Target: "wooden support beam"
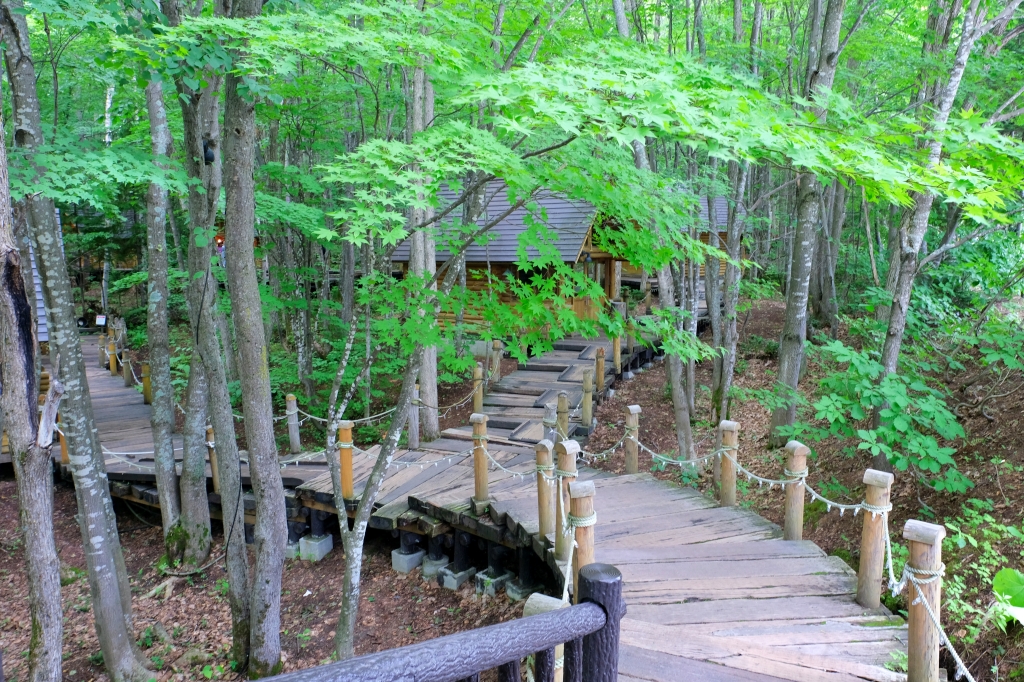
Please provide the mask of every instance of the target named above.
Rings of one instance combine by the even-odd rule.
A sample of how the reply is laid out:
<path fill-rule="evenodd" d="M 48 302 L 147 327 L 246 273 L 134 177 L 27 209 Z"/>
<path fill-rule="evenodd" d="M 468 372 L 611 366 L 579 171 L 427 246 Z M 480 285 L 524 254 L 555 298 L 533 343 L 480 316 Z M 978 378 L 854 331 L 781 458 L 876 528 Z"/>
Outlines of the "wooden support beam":
<path fill-rule="evenodd" d="M 623 443 L 624 448 L 625 468 L 625 474 L 635 474 L 639 472 L 638 454 L 639 448 L 637 443 L 639 414 L 641 413 L 641 407 L 638 405 L 628 405 L 625 422 L 625 439 Z"/>
<path fill-rule="evenodd" d="M 470 418 L 473 428 L 474 452 L 473 450 L 475 494 L 472 500 L 473 511 L 478 516 L 485 514 L 489 506 L 488 460 L 487 453 L 487 414 L 473 413 Z"/>
<path fill-rule="evenodd" d="M 593 481 L 575 481 L 569 484 L 570 501 L 570 513 L 575 525 L 574 532 L 576 547 L 574 554 L 573 571 L 574 600 L 578 603 L 580 582 L 579 577 L 580 569 L 595 562 L 594 546 L 595 530 L 593 523 L 595 487 Z"/>
<path fill-rule="evenodd" d="M 420 398 L 419 387 L 418 383 L 414 385 L 413 394 L 408 413 L 407 420 L 407 445 L 409 449 L 418 449 L 420 445 L 420 433 L 419 402 Z"/>
<path fill-rule="evenodd" d="M 141 364 L 141 375 L 143 391 L 144 404 L 152 404 L 152 390 L 150 369 L 150 365 L 147 361 Z"/>
<path fill-rule="evenodd" d="M 354 486 L 353 453 L 353 432 L 354 422 L 347 420 L 342 420 L 339 425 L 337 442 L 339 451 L 339 462 L 342 496 L 346 502 L 355 499 Z"/>
<path fill-rule="evenodd" d="M 482 364 L 478 362 L 473 369 L 474 394 L 473 401 L 473 413 L 483 413 L 484 384 L 483 377 L 483 369 Z"/>
<path fill-rule="evenodd" d="M 908 604 L 908 659 L 907 682 L 939 682 L 939 660 L 940 634 L 931 619 L 923 602 L 927 601 L 936 617 L 940 617 L 941 576 L 920 586 L 908 584 L 906 588 L 906 596 Z M 910 557 L 908 563 L 909 568 L 920 572 L 917 576 L 918 580 L 927 581 L 942 569 L 942 540 L 946 534 L 945 527 L 916 520 L 907 520 L 902 534 L 909 544 Z"/>
<path fill-rule="evenodd" d="M 726 452 L 721 458 L 721 483 L 719 493 L 720 506 L 736 506 L 736 481 L 737 471 L 734 463 L 726 454 L 731 456 L 738 464 L 738 433 L 740 426 L 737 422 L 725 420 L 719 424 L 722 447 Z"/>
<path fill-rule="evenodd" d="M 110 376 L 117 376 L 118 373 L 117 368 L 118 361 L 117 354 L 117 346 L 115 341 L 112 340 L 107 343 L 107 351 L 109 366 Z"/>
<path fill-rule="evenodd" d="M 559 645 L 544 652 L 538 652 L 535 661 L 535 681 L 540 682 L 562 682 L 564 665 L 555 666 L 555 662 L 563 658 L 564 650 L 564 645 Z M 571 605 L 557 598 L 534 592 L 527 600 L 524 606 L 523 618 L 538 615 L 563 608 L 567 608 Z"/>
<path fill-rule="evenodd" d="M 568 438 L 569 426 L 569 411 L 568 394 L 565 390 L 558 393 L 557 404 L 557 421 L 558 437 L 559 441 L 563 440 Z"/>
<path fill-rule="evenodd" d="M 206 428 L 206 435 L 208 452 L 208 456 L 211 472 L 214 493 L 220 494 L 220 477 L 218 465 L 218 460 L 215 443 L 215 433 L 212 427 Z"/>
<path fill-rule="evenodd" d="M 788 442 L 785 448 L 788 454 L 785 478 L 801 478 L 801 481 L 786 484 L 784 535 L 784 540 L 797 541 L 802 540 L 803 529 L 805 492 L 804 481 L 801 476 L 805 476 L 807 468 L 807 455 L 810 449 L 796 440 Z"/>
<path fill-rule="evenodd" d="M 568 560 L 569 547 L 572 541 L 566 534 L 563 520 L 570 507 L 569 485 L 576 477 L 577 470 L 576 459 L 581 449 L 579 443 L 573 440 L 564 440 L 556 444 L 555 449 L 557 464 L 556 474 L 560 477 L 558 494 L 556 501 L 557 506 L 556 517 L 556 534 L 555 553 L 556 561 L 564 562 Z"/>
<path fill-rule="evenodd" d="M 125 388 L 130 388 L 134 386 L 134 380 L 131 367 L 131 361 L 126 350 L 122 350 L 122 376 Z"/>
<path fill-rule="evenodd" d="M 615 336 L 612 340 L 612 344 L 613 348 L 612 352 L 616 376 L 621 376 L 622 372 L 621 353 L 621 336 Z"/>
<path fill-rule="evenodd" d="M 492 371 L 489 380 L 492 385 L 497 383 L 501 377 L 501 363 L 503 352 L 503 343 L 499 340 L 494 340 L 492 343 Z"/>
<path fill-rule="evenodd" d="M 100 333 L 98 340 L 98 351 L 99 367 L 108 367 L 107 344 L 107 335 L 104 333 Z"/>
<path fill-rule="evenodd" d="M 553 443 L 557 443 L 561 440 L 558 434 L 557 406 L 556 403 L 546 403 L 544 407 L 544 414 L 542 422 L 544 429 L 544 437 Z"/>
<path fill-rule="evenodd" d="M 590 433 L 593 427 L 593 392 L 594 388 L 593 383 L 594 376 L 592 368 L 586 368 L 583 372 L 582 386 L 583 390 L 581 409 L 581 422 L 585 433 Z"/>
<path fill-rule="evenodd" d="M 286 415 L 290 453 L 295 454 L 301 453 L 302 449 L 299 425 L 297 400 L 295 395 L 290 393 L 286 395 Z"/>
<path fill-rule="evenodd" d="M 605 349 L 601 347 L 596 350 L 595 367 L 596 390 L 598 403 L 602 402 L 604 398 L 605 384 L 605 354 Z"/>
<path fill-rule="evenodd" d="M 547 439 L 542 439 L 535 447 L 537 470 L 536 476 L 538 492 L 538 510 L 539 530 L 540 536 L 546 536 L 555 532 L 555 510 L 556 481 L 554 477 L 553 451 L 554 447 L 553 442 Z"/>
<path fill-rule="evenodd" d="M 873 512 L 865 509 L 863 515 L 863 523 L 859 569 L 858 574 L 857 603 L 866 608 L 877 609 L 880 605 L 885 550 L 885 536 L 887 525 L 885 515 L 879 511 Z M 865 472 L 863 480 L 866 486 L 865 493 L 865 503 L 877 510 L 889 508 L 891 486 L 894 479 L 893 474 L 868 468 Z"/>

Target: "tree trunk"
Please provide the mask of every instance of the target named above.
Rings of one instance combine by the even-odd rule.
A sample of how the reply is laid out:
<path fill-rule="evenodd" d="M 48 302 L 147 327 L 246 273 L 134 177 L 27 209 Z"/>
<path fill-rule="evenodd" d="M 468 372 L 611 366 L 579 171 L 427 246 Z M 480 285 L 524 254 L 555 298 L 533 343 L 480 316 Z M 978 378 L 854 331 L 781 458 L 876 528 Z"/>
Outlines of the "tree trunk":
<path fill-rule="evenodd" d="M 255 104 L 238 93 L 243 79 L 231 73 L 226 80 L 224 125 L 225 131 L 225 241 L 231 255 L 227 263 L 227 276 L 237 342 L 246 438 L 249 448 L 249 465 L 256 505 L 254 532 L 256 561 L 250 598 L 251 619 L 249 672 L 252 678 L 277 674 L 282 668 L 280 653 L 280 603 L 282 574 L 287 533 L 284 497 L 272 419 L 273 411 L 268 361 L 254 251 L 255 191 L 254 179 L 255 127 Z M 261 8 L 260 0 L 237 0 L 232 9 L 232 18 L 257 17 Z"/>
<path fill-rule="evenodd" d="M 107 670 L 114 681 L 144 679 L 148 676 L 135 652 L 131 629 L 131 598 L 102 456 L 94 423 L 92 405 L 79 341 L 72 288 L 64 260 L 61 236 L 53 202 L 39 194 L 27 198 L 33 243 L 46 298 L 52 354 L 60 360 L 59 379 L 64 385 L 68 399 L 62 420 L 69 442 L 70 463 L 74 480 L 98 637 Z M 15 125 L 14 140 L 19 147 L 34 148 L 42 141 L 41 119 L 26 19 L 20 2 L 2 2 L 0 6 L 0 32 L 6 47 L 5 57 L 12 96 Z"/>
<path fill-rule="evenodd" d="M 180 505 L 176 467 L 172 439 L 172 428 L 174 421 L 174 391 L 171 381 L 167 299 L 168 295 L 168 266 L 166 224 L 168 192 L 159 183 L 151 182 L 147 192 L 147 237 L 148 271 L 147 334 L 150 355 L 150 373 L 153 392 L 151 416 L 151 424 L 154 446 L 154 464 L 166 552 L 170 559 L 181 555 L 183 539 L 178 531 L 179 525 Z M 145 92 L 150 123 L 152 150 L 157 159 L 166 159 L 171 142 L 164 102 L 161 82 L 156 74 L 152 74 L 153 79 L 147 86 Z"/>
<path fill-rule="evenodd" d="M 890 280 L 895 275 L 893 303 L 889 312 L 888 327 L 881 358 L 886 373 L 896 372 L 905 328 L 911 293 L 917 272 L 917 259 L 929 222 L 929 218 L 935 195 L 928 193 L 916 195 L 909 218 L 903 225 L 898 237 L 898 245 L 890 257 Z M 984 33 L 985 10 L 979 10 L 980 0 L 972 0 L 965 14 L 963 32 L 948 79 L 942 87 L 936 86 L 936 111 L 929 126 L 933 130 L 940 130 L 946 127 L 971 53 L 976 42 Z M 942 152 L 941 137 L 935 136 L 928 143 L 928 166 L 934 166 L 939 163 Z M 1003 13 L 1012 12 L 1021 5 L 1022 0 L 1012 0 L 1004 4 Z M 987 27 L 989 31 L 994 24 L 990 22 Z"/>
<path fill-rule="evenodd" d="M 192 237 L 188 244 L 190 318 L 195 345 L 192 352 L 199 357 L 207 382 L 212 425 L 215 433 L 227 560 L 228 598 L 232 615 L 232 659 L 240 671 L 248 665 L 249 637 L 249 576 L 248 556 L 244 541 L 239 460 L 231 406 L 212 314 L 217 284 L 210 272 L 215 217 L 221 189 L 221 171 L 219 112 L 220 76 L 206 74 L 207 87 L 194 92 L 179 79 L 176 83 L 183 120 L 184 144 L 184 161 L 189 177 L 200 181 L 189 185 L 188 204 Z M 182 476 L 183 522 L 187 525 L 199 525 L 203 521 L 189 521 L 189 506 L 206 507 L 206 479 L 193 474 Z M 182 23 L 177 0 L 163 0 L 161 7 L 171 27 Z M 198 458 L 183 465 L 183 469 L 197 470 L 201 464 L 205 472 L 205 452 L 201 463 Z M 204 142 L 214 153 L 214 163 L 206 164 L 204 160 Z M 224 16 L 225 8 L 219 1 L 214 11 L 217 16 Z M 195 238 L 205 236 L 205 246 L 199 246 Z"/>
<path fill-rule="evenodd" d="M 363 543 L 373 505 L 398 446 L 399 438 L 408 418 L 414 388 L 422 360 L 423 346 L 416 345 L 408 362 L 389 430 L 381 446 L 379 455 L 362 492 L 351 530 L 342 523 L 341 535 L 346 557 L 342 593 L 343 597 L 335 639 L 335 647 L 338 658 L 343 660 L 354 656 L 354 643 L 360 593 Z M 341 488 L 340 471 L 336 459 L 331 457 L 330 461 L 336 509 L 345 509 Z"/>
<path fill-rule="evenodd" d="M 717 395 L 717 418 L 716 423 L 728 418 L 729 394 L 734 377 L 738 340 L 737 315 L 740 281 L 742 277 L 742 270 L 738 264 L 741 259 L 741 243 L 746 222 L 740 219 L 739 211 L 746 187 L 749 165 L 730 161 L 730 175 L 733 189 L 727 216 L 727 228 L 726 251 L 731 261 L 727 261 L 722 293 L 723 310 L 722 329 L 722 350 L 720 383 L 713 391 L 713 395 Z"/>
<path fill-rule="evenodd" d="M 234 340 L 232 332 L 232 325 L 228 322 L 227 317 L 221 310 L 216 300 L 211 303 L 215 320 L 219 335 L 223 358 L 226 381 L 230 383 L 237 380 L 237 373 Z"/>
<path fill-rule="evenodd" d="M 798 208 L 796 232 L 794 236 L 786 310 L 779 351 L 779 383 L 792 393 L 796 392 L 804 356 L 804 344 L 806 336 L 810 274 L 814 251 L 816 227 L 818 220 L 821 186 L 813 175 L 803 174 L 798 177 Z M 773 414 L 770 447 L 779 447 L 785 443 L 786 438 L 776 433 L 777 426 L 791 425 L 795 421 L 796 409 L 795 396 L 789 396 L 788 405 L 778 407 Z"/>
<path fill-rule="evenodd" d="M 787 289 L 787 305 L 779 352 L 780 364 L 778 380 L 793 395 L 785 396 L 787 404 L 776 409 L 772 419 L 772 430 L 769 443 L 771 447 L 781 447 L 786 439 L 776 432 L 778 427 L 793 424 L 797 410 L 795 397 L 804 359 L 804 345 L 806 335 L 810 278 L 815 249 L 815 234 L 818 227 L 822 188 L 816 177 L 810 174 L 800 174 L 797 183 L 797 224 L 794 237 Z M 829 0 L 823 17 L 813 16 L 812 33 L 820 33 L 820 45 L 813 36 L 810 45 L 807 88 L 808 96 L 813 102 L 821 91 L 830 90 L 834 81 L 839 56 L 838 47 L 842 19 L 845 8 L 845 0 Z M 814 112 L 820 124 L 825 124 L 828 110 L 818 108 Z"/>
<path fill-rule="evenodd" d="M 36 369 L 36 326 L 32 314 L 36 304 L 34 289 L 27 287 L 25 273 L 32 282 L 30 261 L 22 261 L 14 232 L 8 178 L 8 166 L 5 140 L 0 138 L 0 355 L 4 360 L 0 365 L 0 431 L 6 431 L 17 483 L 21 531 L 25 544 L 24 550 L 29 597 L 31 637 L 27 654 L 28 680 L 36 682 L 57 682 L 62 679 L 62 639 L 63 629 L 59 569 L 53 531 L 53 495 L 50 448 L 57 407 L 64 389 L 55 371 L 43 413 L 44 424 L 38 420 Z"/>

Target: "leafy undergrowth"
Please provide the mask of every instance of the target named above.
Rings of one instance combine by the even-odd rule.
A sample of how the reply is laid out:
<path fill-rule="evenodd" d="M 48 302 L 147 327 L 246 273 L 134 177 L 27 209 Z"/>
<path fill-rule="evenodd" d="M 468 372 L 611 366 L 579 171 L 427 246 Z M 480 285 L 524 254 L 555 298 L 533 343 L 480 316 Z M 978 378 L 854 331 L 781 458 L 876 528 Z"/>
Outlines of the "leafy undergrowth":
<path fill-rule="evenodd" d="M 938 490 L 907 472 L 896 469 L 890 523 L 897 578 L 906 557 L 901 531 L 907 519 L 919 519 L 944 525 L 948 533 L 943 545 L 943 559 L 947 566 L 942 605 L 944 627 L 977 680 L 1024 679 L 1024 627 L 1014 621 L 1005 622 L 994 609 L 993 577 L 1002 569 L 1024 567 L 1024 395 L 1018 393 L 988 402 L 985 411 L 964 411 L 958 422 L 964 434 L 948 441 L 937 439 L 936 446 L 955 450 L 956 472 L 970 482 L 966 490 Z M 768 449 L 770 414 L 754 397 L 771 392 L 775 379 L 777 346 L 785 304 L 780 300 L 757 301 L 746 323 L 741 323 L 740 354 L 736 379 L 739 395 L 731 405 L 730 418 L 741 423 L 739 455 L 744 466 L 763 477 L 782 478 L 784 453 Z M 675 455 L 676 446 L 671 405 L 664 365 L 656 363 L 653 368 L 618 386 L 615 396 L 597 408 L 598 427 L 586 449 L 597 453 L 620 440 L 627 405 L 641 405 L 639 439 L 654 451 Z M 808 482 L 818 491 L 839 502 L 856 503 L 863 499 L 863 473 L 872 463 L 871 451 L 851 446 L 849 439 L 833 436 L 814 443 Z M 862 518 L 832 510 L 819 502 L 806 505 L 804 537 L 858 568 Z M 783 493 L 740 479 L 738 483 L 739 502 L 778 524 L 783 522 Z M 640 470 L 653 470 L 656 476 L 714 494 L 714 482 L 710 470 L 695 476 L 686 466 L 655 470 L 650 455 L 640 451 Z M 694 426 L 699 455 L 714 449 L 714 434 L 707 390 L 698 389 Z M 809 404 L 818 400 L 817 386 L 826 373 L 821 364 L 812 363 L 800 389 Z M 624 470 L 623 453 L 620 449 L 596 465 L 621 474 Z M 895 612 L 906 612 L 906 596 L 886 597 L 886 605 Z M 698 385 L 710 384 L 710 362 L 697 366 Z M 963 383 L 977 368 L 966 367 L 951 378 Z M 953 660 L 944 653 L 942 663 L 953 675 Z M 810 422 L 821 429 L 829 425 L 825 418 Z"/>

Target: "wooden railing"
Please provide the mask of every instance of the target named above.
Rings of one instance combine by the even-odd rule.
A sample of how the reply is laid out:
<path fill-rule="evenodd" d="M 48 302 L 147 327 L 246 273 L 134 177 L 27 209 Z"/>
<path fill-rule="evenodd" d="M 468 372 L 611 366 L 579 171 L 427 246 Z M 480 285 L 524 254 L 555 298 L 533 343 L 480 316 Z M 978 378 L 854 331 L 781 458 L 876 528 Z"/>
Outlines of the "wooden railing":
<path fill-rule="evenodd" d="M 520 682 L 522 659 L 533 656 L 533 677 L 536 682 L 554 682 L 556 669 L 555 646 L 564 644 L 563 679 L 567 682 L 615 682 L 618 678 L 619 623 L 625 613 L 621 574 L 614 566 L 592 563 L 579 570 L 579 601 L 577 605 L 394 649 L 278 676 L 270 679 L 291 682 L 399 682 L 477 682 L 481 672 L 497 668 L 499 682 Z"/>
<path fill-rule="evenodd" d="M 736 475 L 743 475 L 771 486 L 780 485 L 785 489 L 784 541 L 800 541 L 803 536 L 805 496 L 809 494 L 812 498 L 825 504 L 828 511 L 835 509 L 863 514 L 856 600 L 864 608 L 875 609 L 880 607 L 883 582 L 887 577 L 890 589 L 895 595 L 907 588 L 908 616 L 908 682 L 939 682 L 939 649 L 945 645 L 962 673 L 973 682 L 942 629 L 939 621 L 942 577 L 945 568 L 941 560 L 942 542 L 946 532 L 943 526 L 916 520 L 907 520 L 902 531 L 909 548 L 909 559 L 901 576 L 894 575 L 888 524 L 893 474 L 869 468 L 864 472 L 865 497 L 863 502 L 855 504 L 840 503 L 825 498 L 806 483 L 808 447 L 794 440 L 786 444 L 787 459 L 781 479 L 767 479 L 754 475 L 741 466 L 738 445 L 739 423 L 724 421 L 719 426 L 722 441 L 719 499 L 723 506 L 736 505 Z"/>

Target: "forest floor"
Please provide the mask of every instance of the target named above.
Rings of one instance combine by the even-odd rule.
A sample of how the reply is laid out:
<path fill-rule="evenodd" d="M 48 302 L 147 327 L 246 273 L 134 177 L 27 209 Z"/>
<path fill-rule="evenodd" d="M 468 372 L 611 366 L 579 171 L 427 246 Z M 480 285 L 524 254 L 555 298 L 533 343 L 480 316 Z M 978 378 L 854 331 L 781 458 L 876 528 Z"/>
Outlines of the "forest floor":
<path fill-rule="evenodd" d="M 226 655 L 230 642 L 230 611 L 226 596 L 226 574 L 221 564 L 193 578 L 176 580 L 169 597 L 164 589 L 155 597 L 143 596 L 168 579 L 158 570 L 163 550 L 158 518 L 148 508 L 129 508 L 118 503 L 118 525 L 132 589 L 135 635 L 144 656 L 152 663 L 156 680 L 244 679 L 230 669 Z M 477 597 L 470 581 L 455 593 L 422 579 L 418 569 L 405 576 L 391 570 L 390 551 L 397 543 L 388 536 L 370 531 L 365 558 L 356 642 L 357 654 L 371 653 L 520 617 L 523 605 L 504 598 Z M 281 641 L 285 670 L 307 668 L 330 661 L 339 609 L 345 558 L 338 544 L 322 562 L 287 561 L 283 579 Z M 61 568 L 64 621 L 64 679 L 80 682 L 106 679 L 95 633 L 73 488 L 61 482 L 55 489 L 55 534 Z M 9 682 L 25 679 L 24 657 L 30 636 L 26 574 L 19 529 L 16 485 L 8 468 L 0 470 L 0 640 L 4 675 Z M 218 554 L 222 536 L 216 531 L 214 553 Z"/>
<path fill-rule="evenodd" d="M 903 523 L 912 518 L 947 524 L 948 536 L 956 535 L 950 524 L 966 531 L 962 541 L 946 542 L 944 561 L 948 565 L 943 607 L 943 624 L 977 679 L 1024 679 L 1024 626 L 1012 624 L 1005 635 L 989 621 L 974 632 L 992 601 L 991 576 L 1001 568 L 1024 566 L 1024 543 L 991 530 L 999 524 L 1021 528 L 1024 514 L 1024 398 L 1020 393 L 991 406 L 992 421 L 979 415 L 960 420 L 968 436 L 955 444 L 959 468 L 975 485 L 964 495 L 938 492 L 898 470 L 892 492 L 893 509 L 889 522 L 894 544 L 901 540 Z M 641 405 L 639 440 L 654 451 L 676 456 L 677 448 L 665 363 L 655 363 L 653 367 L 616 386 L 615 396 L 596 408 L 598 425 L 585 450 L 598 453 L 617 442 L 623 433 L 627 405 Z M 770 389 L 774 385 L 777 362 L 771 345 L 762 341 L 779 339 L 786 305 L 781 299 L 756 301 L 746 322 L 741 318 L 740 353 L 735 382 L 742 389 Z M 864 470 L 871 465 L 870 456 L 861 451 L 855 456 L 847 455 L 841 442 L 830 440 L 814 444 L 808 483 L 843 504 L 861 502 Z M 755 400 L 733 400 L 729 418 L 740 423 L 740 462 L 759 476 L 782 479 L 784 454 L 767 448 L 771 414 Z M 819 501 L 806 506 L 804 537 L 858 569 L 862 518 L 828 511 Z M 784 514 L 782 489 L 757 486 L 740 477 L 738 484 L 739 502 L 781 526 Z M 693 418 L 698 454 L 710 453 L 716 446 L 708 391 L 699 389 Z M 688 467 L 669 467 L 653 475 L 714 494 L 714 480 L 709 468 L 694 479 Z M 621 447 L 595 466 L 619 473 L 624 472 L 624 456 Z M 800 390 L 813 403 L 817 368 L 812 364 Z M 711 361 L 697 365 L 698 387 L 710 385 Z M 652 471 L 652 457 L 640 450 L 640 471 Z M 895 612 L 907 608 L 902 598 L 886 602 Z M 959 593 L 956 605 L 948 601 L 951 589 Z M 951 390 L 963 379 L 956 378 Z M 947 655 L 942 663 L 952 664 Z"/>

